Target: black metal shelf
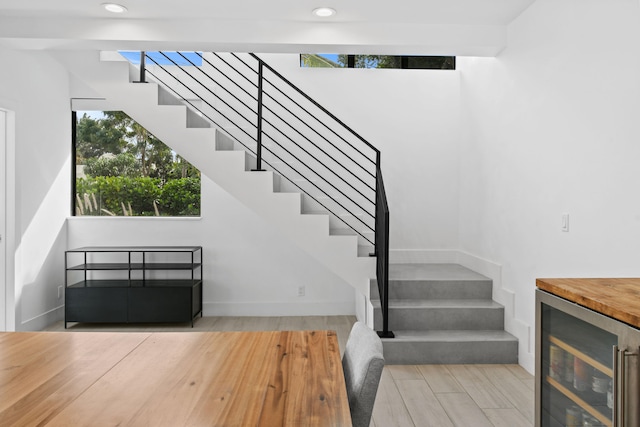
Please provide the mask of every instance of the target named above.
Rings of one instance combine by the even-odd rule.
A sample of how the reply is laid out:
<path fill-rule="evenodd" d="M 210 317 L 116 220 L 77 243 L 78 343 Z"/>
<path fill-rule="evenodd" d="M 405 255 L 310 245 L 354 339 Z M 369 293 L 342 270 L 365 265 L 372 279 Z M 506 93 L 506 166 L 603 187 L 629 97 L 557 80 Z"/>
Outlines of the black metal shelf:
<path fill-rule="evenodd" d="M 169 252 L 198 252 L 202 250 L 202 246 L 90 246 L 86 247 L 83 247 L 67 250 L 66 253 L 77 253 L 92 252 L 96 253 L 103 252 L 144 252 L 148 253 Z"/>
<path fill-rule="evenodd" d="M 69 267 L 66 270 L 73 271 L 79 271 L 90 270 L 94 271 L 107 270 L 119 271 L 136 270 L 191 270 L 202 266 L 202 263 L 91 263 L 87 264 L 82 264 Z"/>
<path fill-rule="evenodd" d="M 202 246 L 102 246 L 100 247 L 85 247 L 68 250 L 65 254 L 65 328 L 69 322 L 106 323 L 189 322 L 193 323 L 198 315 L 202 316 L 203 270 Z"/>
<path fill-rule="evenodd" d="M 142 281 L 144 280 L 121 280 L 115 279 L 113 280 L 91 280 L 81 281 L 67 286 L 67 288 L 83 288 L 87 287 L 100 288 L 116 288 L 139 287 L 147 287 L 151 288 L 156 287 L 191 287 L 202 283 L 202 279 L 195 282 L 189 279 L 158 279 Z"/>

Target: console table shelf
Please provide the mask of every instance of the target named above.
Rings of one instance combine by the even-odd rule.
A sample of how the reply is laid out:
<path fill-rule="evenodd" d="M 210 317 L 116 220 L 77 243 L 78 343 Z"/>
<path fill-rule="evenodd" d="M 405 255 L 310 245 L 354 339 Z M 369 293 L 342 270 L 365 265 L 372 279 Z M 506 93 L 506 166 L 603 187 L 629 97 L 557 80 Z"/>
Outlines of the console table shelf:
<path fill-rule="evenodd" d="M 84 247 L 65 251 L 65 328 L 69 322 L 108 323 L 187 322 L 193 322 L 198 315 L 202 316 L 202 246 L 123 246 L 121 247 Z"/>

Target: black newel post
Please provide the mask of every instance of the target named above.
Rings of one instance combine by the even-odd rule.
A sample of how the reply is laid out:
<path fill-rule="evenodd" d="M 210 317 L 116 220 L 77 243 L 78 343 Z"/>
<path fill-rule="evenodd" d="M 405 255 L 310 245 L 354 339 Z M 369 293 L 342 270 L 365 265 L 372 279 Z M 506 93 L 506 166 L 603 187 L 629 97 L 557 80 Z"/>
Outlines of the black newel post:
<path fill-rule="evenodd" d="M 263 63 L 260 59 L 258 62 L 258 84 L 257 127 L 257 140 L 256 138 L 257 146 L 256 155 L 257 159 L 256 168 L 251 171 L 265 171 L 262 168 L 262 126 L 263 90 Z"/>
<path fill-rule="evenodd" d="M 139 73 L 140 78 L 139 81 L 135 81 L 134 83 L 146 83 L 146 74 L 145 76 L 146 70 L 146 52 L 144 51 L 140 51 L 140 69 Z"/>

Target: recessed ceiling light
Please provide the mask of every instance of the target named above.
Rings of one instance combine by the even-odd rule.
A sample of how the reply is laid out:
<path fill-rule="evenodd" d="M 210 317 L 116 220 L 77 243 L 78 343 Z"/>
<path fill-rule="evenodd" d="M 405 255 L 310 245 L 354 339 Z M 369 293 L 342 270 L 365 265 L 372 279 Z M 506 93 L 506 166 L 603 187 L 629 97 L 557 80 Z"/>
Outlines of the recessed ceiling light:
<path fill-rule="evenodd" d="M 114 13 L 123 13 L 127 11 L 127 7 L 118 4 L 112 3 L 105 3 L 101 5 L 108 11 Z"/>
<path fill-rule="evenodd" d="M 336 14 L 336 10 L 328 7 L 321 7 L 313 10 L 313 14 L 316 16 L 321 17 L 330 17 Z"/>

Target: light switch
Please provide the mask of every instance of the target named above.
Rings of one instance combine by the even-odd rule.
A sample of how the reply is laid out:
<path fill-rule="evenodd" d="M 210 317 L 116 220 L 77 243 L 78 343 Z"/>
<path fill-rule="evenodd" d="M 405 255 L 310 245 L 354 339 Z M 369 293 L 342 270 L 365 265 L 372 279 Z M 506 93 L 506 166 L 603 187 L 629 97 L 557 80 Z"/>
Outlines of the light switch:
<path fill-rule="evenodd" d="M 570 231 L 569 230 L 569 215 L 568 213 L 564 213 L 563 215 L 562 213 L 561 231 L 566 232 Z"/>

